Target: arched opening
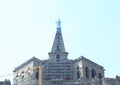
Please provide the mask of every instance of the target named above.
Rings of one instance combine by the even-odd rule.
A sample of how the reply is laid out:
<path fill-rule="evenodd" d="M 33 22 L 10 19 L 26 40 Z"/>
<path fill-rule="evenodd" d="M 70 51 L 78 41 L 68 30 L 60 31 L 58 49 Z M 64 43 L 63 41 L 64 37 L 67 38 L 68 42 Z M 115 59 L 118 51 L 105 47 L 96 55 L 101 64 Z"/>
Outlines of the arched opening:
<path fill-rule="evenodd" d="M 102 74 L 100 73 L 99 72 L 98 77 L 100 80 L 100 85 L 102 84 Z"/>
<path fill-rule="evenodd" d="M 79 70 L 79 66 L 75 69 Z"/>
<path fill-rule="evenodd" d="M 30 68 L 29 66 L 26 72 L 27 77 L 30 76 L 31 72 Z"/>
<path fill-rule="evenodd" d="M 89 68 L 87 67 L 85 67 L 85 76 L 88 80 L 89 78 Z"/>
<path fill-rule="evenodd" d="M 56 58 L 56 62 L 60 62 L 60 55 L 57 55 Z"/>
<path fill-rule="evenodd" d="M 100 72 L 98 75 L 99 79 L 102 79 L 102 74 Z"/>
<path fill-rule="evenodd" d="M 24 71 L 22 71 L 21 74 L 21 78 L 24 79 L 25 75 Z"/>
<path fill-rule="evenodd" d="M 93 68 L 92 70 L 92 77 L 93 79 L 96 75 L 96 72 Z"/>
<path fill-rule="evenodd" d="M 39 79 L 39 68 L 37 68 L 36 71 L 36 79 Z"/>
<path fill-rule="evenodd" d="M 60 46 L 57 46 L 56 50 L 59 51 L 60 51 Z"/>
<path fill-rule="evenodd" d="M 80 77 L 80 73 L 81 72 L 77 71 L 77 79 L 81 78 Z"/>

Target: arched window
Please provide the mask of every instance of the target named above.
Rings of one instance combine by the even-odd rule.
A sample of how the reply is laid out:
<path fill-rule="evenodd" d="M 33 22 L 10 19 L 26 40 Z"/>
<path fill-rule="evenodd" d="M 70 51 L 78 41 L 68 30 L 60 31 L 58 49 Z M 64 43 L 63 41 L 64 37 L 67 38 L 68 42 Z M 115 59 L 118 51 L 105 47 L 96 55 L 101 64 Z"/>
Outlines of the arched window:
<path fill-rule="evenodd" d="M 102 74 L 100 73 L 99 72 L 98 76 L 101 80 L 102 78 Z"/>
<path fill-rule="evenodd" d="M 79 66 L 75 69 L 79 70 Z"/>
<path fill-rule="evenodd" d="M 39 79 L 39 68 L 37 68 L 36 71 L 36 79 Z"/>
<path fill-rule="evenodd" d="M 77 71 L 77 79 L 81 78 L 80 77 L 80 73 L 81 72 Z"/>
<path fill-rule="evenodd" d="M 93 79 L 96 75 L 96 72 L 93 68 L 92 70 L 92 77 Z"/>
<path fill-rule="evenodd" d="M 60 62 L 60 55 L 57 55 L 56 58 L 56 62 Z"/>
<path fill-rule="evenodd" d="M 26 72 L 27 77 L 30 76 L 31 73 L 30 68 L 29 66 Z"/>
<path fill-rule="evenodd" d="M 89 78 L 89 71 L 88 67 L 85 67 L 85 76 L 88 80 Z"/>
<path fill-rule="evenodd" d="M 56 50 L 57 48 L 57 51 L 60 51 L 60 46 L 57 46 Z"/>
<path fill-rule="evenodd" d="M 21 74 L 21 78 L 24 79 L 25 75 L 24 71 L 22 71 Z"/>

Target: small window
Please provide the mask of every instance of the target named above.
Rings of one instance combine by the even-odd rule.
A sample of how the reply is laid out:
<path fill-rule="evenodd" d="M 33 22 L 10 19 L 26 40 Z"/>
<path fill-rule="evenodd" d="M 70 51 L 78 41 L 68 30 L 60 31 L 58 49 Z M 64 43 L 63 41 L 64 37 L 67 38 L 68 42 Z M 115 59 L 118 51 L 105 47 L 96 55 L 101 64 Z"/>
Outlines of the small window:
<path fill-rule="evenodd" d="M 24 79 L 25 75 L 24 71 L 22 71 L 21 74 L 21 78 Z"/>
<path fill-rule="evenodd" d="M 96 72 L 93 68 L 92 70 L 92 77 L 93 79 L 96 75 Z"/>
<path fill-rule="evenodd" d="M 27 71 L 30 71 L 30 67 L 29 68 L 28 66 Z"/>
<path fill-rule="evenodd" d="M 17 78 L 20 76 L 17 74 L 16 77 Z"/>
<path fill-rule="evenodd" d="M 79 70 L 79 66 L 78 65 L 77 70 Z"/>
<path fill-rule="evenodd" d="M 98 76 L 101 80 L 102 78 L 102 74 L 100 73 L 99 72 Z"/>
<path fill-rule="evenodd" d="M 60 46 L 57 46 L 57 51 L 60 51 Z"/>
<path fill-rule="evenodd" d="M 22 79 L 24 79 L 24 73 L 22 76 Z"/>
<path fill-rule="evenodd" d="M 56 62 L 60 62 L 60 55 L 57 55 L 56 58 Z"/>

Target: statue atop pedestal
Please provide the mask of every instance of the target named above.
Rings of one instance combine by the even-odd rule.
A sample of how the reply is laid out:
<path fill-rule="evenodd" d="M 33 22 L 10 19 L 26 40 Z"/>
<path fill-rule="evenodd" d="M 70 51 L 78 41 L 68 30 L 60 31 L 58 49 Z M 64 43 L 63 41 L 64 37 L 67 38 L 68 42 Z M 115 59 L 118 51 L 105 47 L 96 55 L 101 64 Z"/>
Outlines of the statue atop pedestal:
<path fill-rule="evenodd" d="M 61 32 L 61 22 L 59 18 L 57 22 L 56 20 L 57 28 L 57 32 Z"/>

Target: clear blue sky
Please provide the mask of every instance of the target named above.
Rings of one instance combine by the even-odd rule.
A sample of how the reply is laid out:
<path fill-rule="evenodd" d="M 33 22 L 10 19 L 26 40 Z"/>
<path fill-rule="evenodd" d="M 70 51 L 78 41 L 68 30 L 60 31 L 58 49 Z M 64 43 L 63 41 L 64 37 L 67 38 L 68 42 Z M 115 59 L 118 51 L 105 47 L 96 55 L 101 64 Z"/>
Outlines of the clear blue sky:
<path fill-rule="evenodd" d="M 0 75 L 11 74 L 15 67 L 16 67 L 27 60 L 34 56 L 42 60 L 48 59 L 48 53 L 49 51 L 50 53 L 53 42 L 56 30 L 56 25 L 55 23 L 58 18 L 60 18 L 62 23 L 62 30 L 66 51 L 69 52 L 69 59 L 75 59 L 82 55 L 91 60 L 105 67 L 105 76 L 110 77 L 115 77 L 115 75 L 120 75 L 120 20 L 120 0 L 0 0 L 0 59 Z M 12 78 L 11 76 L 8 76 L 4 77 L 0 77 L 0 80 L 7 78 Z"/>

